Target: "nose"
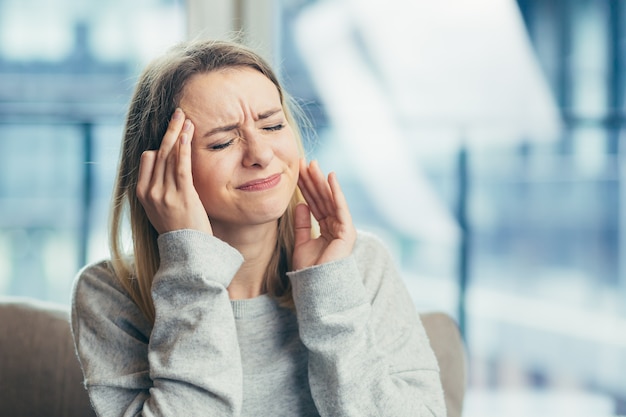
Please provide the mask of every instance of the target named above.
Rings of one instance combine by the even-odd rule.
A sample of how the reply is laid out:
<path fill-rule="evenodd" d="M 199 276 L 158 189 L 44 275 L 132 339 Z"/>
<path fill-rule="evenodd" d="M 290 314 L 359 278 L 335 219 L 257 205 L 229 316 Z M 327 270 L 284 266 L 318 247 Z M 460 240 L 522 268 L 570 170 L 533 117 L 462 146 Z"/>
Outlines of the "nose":
<path fill-rule="evenodd" d="M 245 147 L 242 164 L 247 167 L 258 167 L 262 168 L 267 167 L 274 155 L 271 143 L 268 138 L 264 138 L 261 134 L 254 132 L 246 132 L 244 139 Z"/>

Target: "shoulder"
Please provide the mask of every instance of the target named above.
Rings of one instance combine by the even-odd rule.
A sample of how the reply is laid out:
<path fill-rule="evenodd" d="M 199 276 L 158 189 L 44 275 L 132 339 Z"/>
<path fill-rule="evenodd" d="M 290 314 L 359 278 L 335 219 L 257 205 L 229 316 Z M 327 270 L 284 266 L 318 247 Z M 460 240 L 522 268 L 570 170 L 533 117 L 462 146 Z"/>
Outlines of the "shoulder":
<path fill-rule="evenodd" d="M 79 271 L 74 282 L 71 303 L 71 318 L 73 330 L 77 332 L 80 327 L 101 328 L 110 322 L 117 327 L 131 327 L 139 329 L 141 333 L 149 333 L 151 325 L 121 283 L 115 273 L 111 262 L 107 260 L 89 264 Z"/>
<path fill-rule="evenodd" d="M 369 269 L 378 267 L 385 268 L 391 266 L 393 262 L 391 254 L 385 243 L 376 235 L 370 232 L 359 230 L 357 232 L 357 239 L 353 251 L 353 255 L 360 269 L 367 268 Z"/>
<path fill-rule="evenodd" d="M 124 289 L 115 273 L 111 262 L 107 260 L 103 260 L 95 263 L 89 264 L 82 268 L 78 273 L 75 279 L 73 289 L 73 301 L 84 296 L 95 297 L 102 295 L 116 293 L 129 297 L 126 290 Z"/>
<path fill-rule="evenodd" d="M 359 270 L 364 287 L 373 309 L 371 319 L 381 329 L 389 327 L 388 317 L 392 311 L 399 327 L 401 321 L 407 326 L 411 327 L 415 325 L 418 314 L 413 300 L 408 290 L 400 268 L 387 245 L 381 238 L 369 232 L 359 231 L 353 254 Z"/>
<path fill-rule="evenodd" d="M 389 249 L 382 239 L 373 233 L 359 230 L 353 252 L 353 256 L 360 273 L 364 286 L 372 299 L 384 293 L 388 296 L 397 295 L 406 293 L 405 285 L 395 261 Z"/>
<path fill-rule="evenodd" d="M 386 250 L 386 245 L 379 236 L 371 232 L 359 229 L 357 231 L 357 241 L 356 239 L 355 249 L 366 250 L 372 250 L 376 251 L 381 249 Z"/>

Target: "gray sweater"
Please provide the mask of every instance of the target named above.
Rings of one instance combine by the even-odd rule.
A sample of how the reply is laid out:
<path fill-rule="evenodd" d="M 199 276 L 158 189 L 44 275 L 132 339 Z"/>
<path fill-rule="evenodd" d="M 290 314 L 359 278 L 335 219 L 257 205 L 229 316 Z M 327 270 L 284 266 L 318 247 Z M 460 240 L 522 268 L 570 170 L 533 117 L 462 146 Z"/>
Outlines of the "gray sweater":
<path fill-rule="evenodd" d="M 92 404 L 99 416 L 353 416 L 445 416 L 445 407 L 437 363 L 415 308 L 388 253 L 379 240 L 360 231 L 352 256 L 348 258 L 290 273 L 296 310 L 282 308 L 267 294 L 248 300 L 230 300 L 226 288 L 244 260 L 239 252 L 215 237 L 191 230 L 182 230 L 161 235 L 158 240 L 161 263 L 151 289 L 157 317 L 153 325 L 148 321 L 118 282 L 107 261 L 91 265 L 81 271 L 74 285 L 71 320 L 75 344 Z"/>

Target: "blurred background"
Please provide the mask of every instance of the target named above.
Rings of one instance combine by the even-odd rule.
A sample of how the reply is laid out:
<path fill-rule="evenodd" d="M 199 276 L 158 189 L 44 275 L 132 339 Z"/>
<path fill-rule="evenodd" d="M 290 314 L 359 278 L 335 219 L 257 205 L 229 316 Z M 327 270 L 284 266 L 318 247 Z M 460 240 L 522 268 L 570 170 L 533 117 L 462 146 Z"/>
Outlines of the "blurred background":
<path fill-rule="evenodd" d="M 464 416 L 614 416 L 626 413 L 626 167 L 623 130 L 626 87 L 626 3 L 620 0 L 239 0 L 109 0 L 0 0 L 0 295 L 26 296 L 68 304 L 72 280 L 81 265 L 107 257 L 108 208 L 126 108 L 138 73 L 147 61 L 174 43 L 189 37 L 238 38 L 263 53 L 274 65 L 286 87 L 312 123 L 305 133 L 308 158 L 317 158 L 325 171 L 335 170 L 343 184 L 357 227 L 378 233 L 392 250 L 419 311 L 445 310 L 459 322 L 468 352 L 468 390 Z"/>

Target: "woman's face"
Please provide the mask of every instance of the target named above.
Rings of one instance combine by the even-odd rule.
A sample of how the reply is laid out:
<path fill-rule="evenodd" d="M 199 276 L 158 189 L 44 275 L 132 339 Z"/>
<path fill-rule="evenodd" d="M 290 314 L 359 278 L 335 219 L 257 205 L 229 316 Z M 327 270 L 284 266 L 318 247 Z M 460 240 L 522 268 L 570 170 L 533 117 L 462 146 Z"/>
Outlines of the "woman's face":
<path fill-rule="evenodd" d="M 297 185 L 299 154 L 293 132 L 285 117 L 277 88 L 268 78 L 254 69 L 242 67 L 197 74 L 190 78 L 184 88 L 180 106 L 195 127 L 192 143 L 192 170 L 194 185 L 206 210 L 215 234 L 219 236 L 237 230 L 242 226 L 258 225 L 276 221 L 286 210 Z"/>

